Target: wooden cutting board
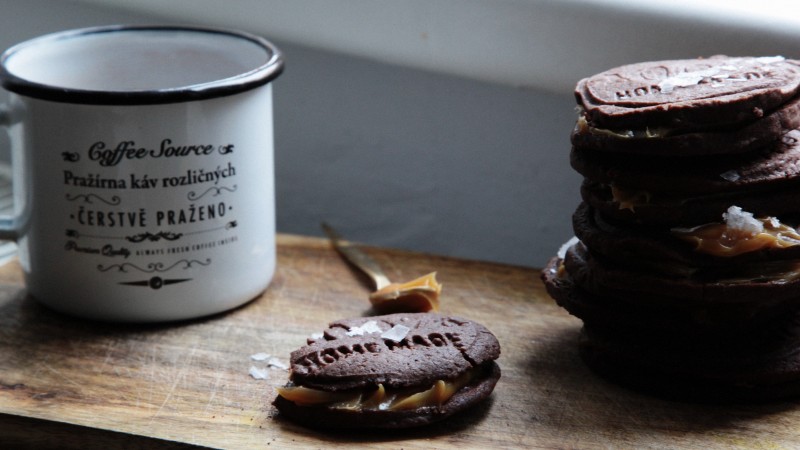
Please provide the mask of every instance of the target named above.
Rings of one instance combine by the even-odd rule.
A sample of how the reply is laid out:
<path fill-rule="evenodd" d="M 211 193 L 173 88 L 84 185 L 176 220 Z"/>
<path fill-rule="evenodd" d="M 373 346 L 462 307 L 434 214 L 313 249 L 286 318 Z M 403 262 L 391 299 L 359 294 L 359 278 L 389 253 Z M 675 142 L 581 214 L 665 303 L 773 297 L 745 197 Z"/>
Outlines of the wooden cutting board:
<path fill-rule="evenodd" d="M 305 429 L 281 419 L 271 404 L 275 387 L 286 383 L 288 373 L 250 357 L 263 352 L 286 362 L 290 351 L 304 344 L 306 338 L 336 318 L 368 314 L 367 287 L 322 239 L 279 235 L 278 270 L 268 291 L 250 304 L 229 313 L 185 323 L 154 325 L 123 325 L 86 322 L 53 313 L 26 296 L 16 262 L 0 268 L 0 448 L 32 447 L 87 448 L 181 448 L 199 446 L 222 448 L 314 448 L 366 446 L 373 448 L 637 448 L 709 448 L 776 449 L 800 447 L 800 406 L 797 401 L 757 406 L 700 406 L 659 400 L 622 389 L 594 376 L 581 363 L 575 347 L 581 323 L 556 306 L 544 292 L 537 270 L 376 248 L 366 249 L 384 266 L 392 279 L 405 280 L 436 270 L 443 285 L 442 312 L 476 319 L 494 331 L 501 343 L 503 375 L 490 401 L 465 414 L 429 428 L 389 433 L 328 434 Z M 251 366 L 267 373 L 269 379 L 257 379 L 250 375 Z"/>

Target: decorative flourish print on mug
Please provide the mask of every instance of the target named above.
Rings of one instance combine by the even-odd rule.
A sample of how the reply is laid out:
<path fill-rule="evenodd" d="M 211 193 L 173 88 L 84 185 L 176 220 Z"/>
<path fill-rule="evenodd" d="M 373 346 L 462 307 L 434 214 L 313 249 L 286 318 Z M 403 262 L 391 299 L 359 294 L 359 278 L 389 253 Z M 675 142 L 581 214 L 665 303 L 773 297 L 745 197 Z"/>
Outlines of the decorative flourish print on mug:
<path fill-rule="evenodd" d="M 132 263 L 115 264 L 108 266 L 98 265 L 97 268 L 100 272 L 106 272 L 113 269 L 117 269 L 118 271 L 127 273 L 129 268 L 145 273 L 164 272 L 169 271 L 182 264 L 184 270 L 191 268 L 196 264 L 206 266 L 211 263 L 211 259 L 207 258 L 205 261 L 191 260 L 181 260 L 169 266 L 165 266 L 165 264 L 160 262 L 151 263 L 147 264 L 146 268 L 142 268 Z"/>
<path fill-rule="evenodd" d="M 73 229 L 65 229 L 65 235 L 70 238 L 74 239 L 87 238 L 92 239 L 115 240 L 125 240 L 136 243 L 146 240 L 144 238 L 138 241 L 133 240 L 137 236 L 118 236 L 102 235 L 88 234 L 82 233 L 77 230 Z M 165 233 L 176 234 L 170 232 L 160 232 Z M 180 237 L 180 233 L 176 238 Z"/>
<path fill-rule="evenodd" d="M 162 231 L 155 234 L 148 232 L 141 233 L 136 235 L 122 236 L 96 235 L 82 233 L 74 229 L 69 229 L 65 230 L 66 237 L 73 239 L 87 238 L 92 239 L 117 240 L 125 240 L 134 243 L 140 243 L 146 241 L 156 242 L 162 239 L 170 241 L 175 241 L 186 235 L 193 235 L 223 230 L 230 230 L 238 226 L 238 222 L 233 220 L 220 227 L 183 233 L 176 233 L 169 231 Z"/>
<path fill-rule="evenodd" d="M 191 201 L 195 201 L 203 197 L 211 192 L 214 192 L 213 197 L 220 195 L 223 190 L 233 193 L 237 191 L 237 185 L 233 185 L 232 187 L 220 186 L 222 187 L 211 187 L 204 192 L 198 195 L 194 191 L 190 191 L 187 195 L 187 198 Z"/>
<path fill-rule="evenodd" d="M 108 200 L 95 194 L 82 194 L 74 195 L 66 194 L 66 200 L 71 201 L 84 200 L 84 202 L 89 204 L 93 204 L 92 197 L 108 205 L 115 206 L 119 205 L 121 203 L 121 199 L 117 196 L 113 196 Z"/>
<path fill-rule="evenodd" d="M 159 289 L 164 286 L 174 284 L 186 282 L 192 280 L 191 278 L 179 279 L 163 279 L 157 276 L 155 276 L 147 280 L 143 280 L 127 282 L 121 282 L 117 284 L 123 285 L 134 286 L 149 287 L 155 290 Z"/>
<path fill-rule="evenodd" d="M 62 157 L 64 161 L 69 162 L 76 162 L 80 160 L 80 156 L 79 153 L 75 152 L 62 152 Z"/>
<path fill-rule="evenodd" d="M 195 232 L 190 232 L 184 233 L 187 235 L 194 235 L 198 234 L 211 232 L 223 230 L 229 230 L 238 227 L 237 221 L 234 220 L 229 222 L 222 226 L 210 229 L 194 231 Z"/>
<path fill-rule="evenodd" d="M 128 236 L 125 239 L 131 242 L 136 243 L 142 242 L 146 240 L 153 242 L 158 241 L 162 239 L 170 241 L 174 241 L 180 239 L 183 235 L 183 233 L 177 233 L 166 231 L 162 231 L 155 234 L 149 232 L 141 233 L 136 235 Z"/>

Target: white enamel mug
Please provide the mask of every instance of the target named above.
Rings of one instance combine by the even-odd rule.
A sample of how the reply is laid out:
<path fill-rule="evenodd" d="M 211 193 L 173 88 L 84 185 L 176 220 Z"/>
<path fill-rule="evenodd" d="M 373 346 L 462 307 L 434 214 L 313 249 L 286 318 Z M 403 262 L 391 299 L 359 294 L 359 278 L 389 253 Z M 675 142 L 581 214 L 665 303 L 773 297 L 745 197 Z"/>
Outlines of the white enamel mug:
<path fill-rule="evenodd" d="M 16 240 L 29 295 L 57 311 L 92 319 L 131 322 L 169 321 L 199 317 L 228 310 L 252 300 L 267 288 L 275 269 L 275 223 L 273 153 L 272 80 L 283 71 L 281 51 L 262 38 L 239 32 L 199 27 L 111 26 L 62 32 L 27 41 L 5 51 L 0 62 L 0 81 L 11 97 L 1 117 L 11 139 L 15 214 L 0 223 L 0 238 Z"/>

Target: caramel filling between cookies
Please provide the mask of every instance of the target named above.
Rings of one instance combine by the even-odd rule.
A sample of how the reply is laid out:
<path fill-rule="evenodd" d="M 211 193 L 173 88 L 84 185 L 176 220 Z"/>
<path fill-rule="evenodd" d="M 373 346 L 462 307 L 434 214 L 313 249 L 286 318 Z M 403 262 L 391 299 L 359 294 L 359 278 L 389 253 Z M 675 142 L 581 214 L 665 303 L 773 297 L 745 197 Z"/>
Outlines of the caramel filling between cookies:
<path fill-rule="evenodd" d="M 624 189 L 611 184 L 610 188 L 613 202 L 618 203 L 620 210 L 626 209 L 635 212 L 635 207 L 646 205 L 650 203 L 652 196 L 648 191 L 640 190 L 632 190 Z"/>
<path fill-rule="evenodd" d="M 653 272 L 679 278 L 729 284 L 763 282 L 788 283 L 800 279 L 800 261 L 789 260 L 791 261 L 776 261 L 737 265 L 730 267 L 693 267 L 681 264 L 663 264 L 641 263 L 642 267 L 646 267 Z"/>
<path fill-rule="evenodd" d="M 460 389 L 465 386 L 477 376 L 478 369 L 473 369 L 453 380 L 438 380 L 428 389 L 421 391 L 410 389 L 387 389 L 381 383 L 375 390 L 364 392 L 331 392 L 299 386 L 289 386 L 277 388 L 279 395 L 301 406 L 323 406 L 336 409 L 344 409 L 357 411 L 366 410 L 394 411 L 411 410 L 428 406 L 440 406 L 448 400 Z"/>
<path fill-rule="evenodd" d="M 732 207 L 727 211 L 725 223 L 711 223 L 692 228 L 675 228 L 671 230 L 674 235 L 683 240 L 694 244 L 697 251 L 717 256 L 729 257 L 769 248 L 778 249 L 800 245 L 800 235 L 794 228 L 784 224 L 774 217 L 756 218 L 736 207 Z"/>
<path fill-rule="evenodd" d="M 436 281 L 436 271 L 416 279 L 405 283 L 393 283 L 371 294 L 369 299 L 374 308 L 379 311 L 408 312 L 418 312 L 437 311 L 439 307 L 439 297 L 443 286 Z"/>
<path fill-rule="evenodd" d="M 583 115 L 580 115 L 577 120 L 577 126 L 579 131 L 583 133 L 589 133 L 597 135 L 604 135 L 622 139 L 663 138 L 669 136 L 670 132 L 669 128 L 647 128 L 643 130 L 614 130 L 599 128 L 591 126 Z"/>

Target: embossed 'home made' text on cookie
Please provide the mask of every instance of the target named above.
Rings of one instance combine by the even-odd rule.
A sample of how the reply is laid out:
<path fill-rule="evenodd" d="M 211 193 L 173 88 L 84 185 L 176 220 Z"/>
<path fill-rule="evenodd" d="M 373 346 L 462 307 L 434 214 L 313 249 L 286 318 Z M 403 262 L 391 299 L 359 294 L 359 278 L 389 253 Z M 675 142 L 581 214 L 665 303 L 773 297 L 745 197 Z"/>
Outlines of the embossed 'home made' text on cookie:
<path fill-rule="evenodd" d="M 355 354 L 378 353 L 382 352 L 382 346 L 376 342 L 370 342 L 368 343 L 357 343 L 349 346 L 343 345 L 336 347 L 331 347 L 308 354 L 298 364 L 307 367 L 323 367 L 338 361 L 343 358 L 347 358 Z M 425 335 L 414 335 L 399 342 L 388 340 L 384 341 L 386 348 L 391 351 L 403 349 L 412 349 L 418 346 L 423 347 L 443 347 L 451 345 L 460 350 L 463 346 L 462 341 L 458 333 L 439 333 L 438 332 Z"/>

